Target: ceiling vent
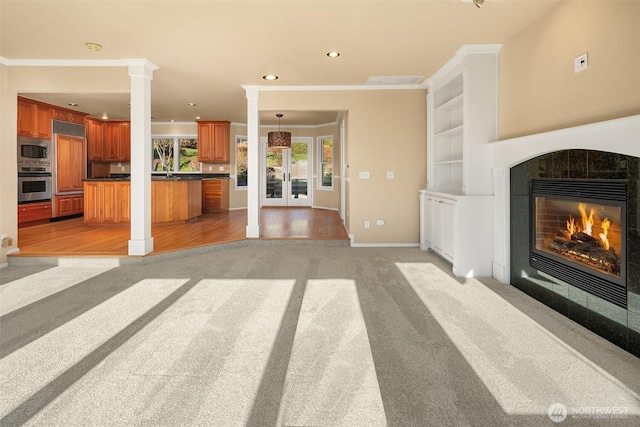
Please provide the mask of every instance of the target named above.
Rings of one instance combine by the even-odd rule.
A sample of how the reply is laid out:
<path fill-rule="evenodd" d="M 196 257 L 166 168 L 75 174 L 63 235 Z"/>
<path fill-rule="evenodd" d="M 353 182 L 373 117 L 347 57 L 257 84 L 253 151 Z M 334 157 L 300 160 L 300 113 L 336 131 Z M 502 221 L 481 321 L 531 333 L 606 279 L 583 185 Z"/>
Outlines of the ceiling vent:
<path fill-rule="evenodd" d="M 424 76 L 370 76 L 365 84 L 370 85 L 412 85 L 419 84 L 424 78 Z"/>

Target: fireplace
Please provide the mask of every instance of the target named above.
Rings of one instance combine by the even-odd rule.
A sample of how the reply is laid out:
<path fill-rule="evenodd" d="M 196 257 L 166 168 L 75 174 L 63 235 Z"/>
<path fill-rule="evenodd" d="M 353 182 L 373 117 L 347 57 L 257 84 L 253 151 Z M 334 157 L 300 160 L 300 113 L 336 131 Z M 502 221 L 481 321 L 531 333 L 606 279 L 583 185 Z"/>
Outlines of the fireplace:
<path fill-rule="evenodd" d="M 626 210 L 627 180 L 551 179 L 530 179 L 530 266 L 600 298 L 627 309 L 626 259 Z"/>

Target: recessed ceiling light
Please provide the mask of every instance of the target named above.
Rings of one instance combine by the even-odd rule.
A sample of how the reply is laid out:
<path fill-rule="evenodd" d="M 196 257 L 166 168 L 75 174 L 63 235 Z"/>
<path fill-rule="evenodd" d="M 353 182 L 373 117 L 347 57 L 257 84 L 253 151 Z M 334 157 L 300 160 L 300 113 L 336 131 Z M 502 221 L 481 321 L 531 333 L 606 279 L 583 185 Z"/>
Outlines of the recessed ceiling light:
<path fill-rule="evenodd" d="M 202 118 L 200 116 L 196 116 L 195 119 L 198 120 Z"/>
<path fill-rule="evenodd" d="M 266 75 L 262 77 L 264 80 L 273 81 L 278 79 L 279 77 L 275 75 Z"/>
<path fill-rule="evenodd" d="M 198 104 L 191 102 L 190 102 L 186 105 L 194 107 L 195 106 Z"/>
<path fill-rule="evenodd" d="M 102 48 L 103 47 L 99 44 L 90 42 L 85 43 L 85 45 L 89 50 L 96 51 L 100 51 Z"/>
<path fill-rule="evenodd" d="M 73 106 L 74 107 L 78 106 L 78 104 L 73 102 L 68 103 L 69 106 Z"/>
<path fill-rule="evenodd" d="M 173 119 L 171 119 L 170 122 L 173 123 L 176 121 Z"/>
<path fill-rule="evenodd" d="M 339 52 L 331 51 L 332 52 L 328 52 L 326 55 L 331 58 L 335 58 L 339 56 L 340 56 L 340 54 Z"/>
<path fill-rule="evenodd" d="M 105 113 L 102 115 L 102 119 L 104 120 L 108 120 L 109 117 L 108 117 L 107 113 Z"/>

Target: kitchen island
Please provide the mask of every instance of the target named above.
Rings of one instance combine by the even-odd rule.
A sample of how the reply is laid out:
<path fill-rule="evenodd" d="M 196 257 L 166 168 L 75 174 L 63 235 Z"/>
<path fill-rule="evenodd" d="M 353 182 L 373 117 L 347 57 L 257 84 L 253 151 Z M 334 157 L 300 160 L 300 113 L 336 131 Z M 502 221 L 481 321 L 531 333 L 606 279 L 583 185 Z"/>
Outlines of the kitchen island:
<path fill-rule="evenodd" d="M 155 224 L 167 224 L 194 221 L 202 214 L 202 178 L 172 176 L 174 177 L 153 176 L 151 186 L 151 221 Z M 84 222 L 88 225 L 117 226 L 127 226 L 130 222 L 131 201 L 130 180 L 127 176 L 116 178 L 90 178 L 84 180 Z"/>

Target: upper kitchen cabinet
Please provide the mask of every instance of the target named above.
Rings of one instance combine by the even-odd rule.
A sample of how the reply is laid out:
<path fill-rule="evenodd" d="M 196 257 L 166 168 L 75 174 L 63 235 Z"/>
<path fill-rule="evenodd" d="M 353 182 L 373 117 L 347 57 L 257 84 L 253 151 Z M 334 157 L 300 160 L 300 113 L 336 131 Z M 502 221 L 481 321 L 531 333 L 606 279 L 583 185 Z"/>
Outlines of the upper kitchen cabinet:
<path fill-rule="evenodd" d="M 87 143 L 87 159 L 90 161 L 100 161 L 104 159 L 104 121 L 87 117 L 85 121 L 85 128 Z"/>
<path fill-rule="evenodd" d="M 103 134 L 104 144 L 103 160 L 111 162 L 115 161 L 120 162 L 126 162 L 130 161 L 130 122 L 126 121 L 111 121 L 107 122 L 104 122 Z"/>
<path fill-rule="evenodd" d="M 56 107 L 53 111 L 52 115 L 54 120 L 57 120 L 80 125 L 85 125 L 85 118 L 87 115 L 86 113 L 82 113 L 72 110 Z"/>
<path fill-rule="evenodd" d="M 44 139 L 52 139 L 52 110 L 51 106 L 24 98 L 18 96 L 17 127 L 17 136 L 23 136 Z"/>
<path fill-rule="evenodd" d="M 230 122 L 226 121 L 198 121 L 198 156 L 200 162 L 217 163 L 228 163 L 230 158 L 229 153 L 230 152 L 229 145 L 230 145 L 229 136 Z"/>
<path fill-rule="evenodd" d="M 493 190 L 489 154 L 489 144 L 498 139 L 498 56 L 501 45 L 497 44 L 464 45 L 449 62 L 427 80 L 428 91 L 427 102 L 427 186 L 429 190 L 458 195 L 491 195 Z"/>

